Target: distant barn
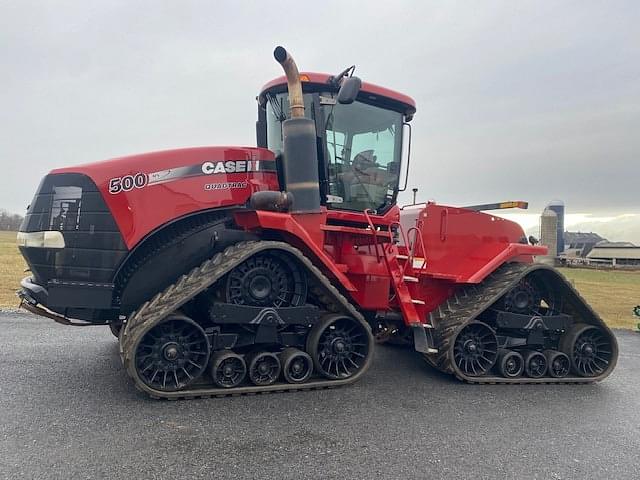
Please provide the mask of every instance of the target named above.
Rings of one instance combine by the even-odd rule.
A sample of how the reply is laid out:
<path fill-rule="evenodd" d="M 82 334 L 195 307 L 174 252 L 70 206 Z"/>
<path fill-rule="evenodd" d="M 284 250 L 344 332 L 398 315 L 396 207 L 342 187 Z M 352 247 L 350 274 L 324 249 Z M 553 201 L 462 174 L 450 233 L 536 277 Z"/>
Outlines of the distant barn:
<path fill-rule="evenodd" d="M 598 243 L 608 241 L 596 233 L 590 232 L 568 232 L 564 232 L 565 255 L 569 256 L 578 257 L 586 257 L 590 252 Z"/>
<path fill-rule="evenodd" d="M 601 242 L 592 248 L 586 257 L 592 263 L 596 263 L 609 264 L 613 266 L 640 266 L 640 247 L 628 242 Z"/>

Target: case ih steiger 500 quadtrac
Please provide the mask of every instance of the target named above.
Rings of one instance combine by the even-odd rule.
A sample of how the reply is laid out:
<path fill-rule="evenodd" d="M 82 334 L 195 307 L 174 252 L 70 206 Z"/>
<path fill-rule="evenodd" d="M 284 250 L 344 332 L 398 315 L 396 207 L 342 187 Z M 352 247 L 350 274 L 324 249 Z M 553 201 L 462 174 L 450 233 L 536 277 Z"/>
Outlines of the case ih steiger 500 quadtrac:
<path fill-rule="evenodd" d="M 273 54 L 287 74 L 268 83 L 258 95 L 257 147 L 201 147 L 151 153 L 51 171 L 41 183 L 19 233 L 19 246 L 33 274 L 22 281 L 22 305 L 31 311 L 71 325 L 108 324 L 119 339 L 122 362 L 137 387 L 154 397 L 175 398 L 338 386 L 357 381 L 370 366 L 376 340 L 409 343 L 434 367 L 471 383 L 593 382 L 607 377 L 617 362 L 617 343 L 609 328 L 555 269 L 532 262 L 547 249 L 529 244 L 518 224 L 481 212 L 494 206 L 459 208 L 428 203 L 399 209 L 395 198 L 406 182 L 410 127 L 416 104 L 408 96 L 358 80 L 352 67 L 337 75 L 300 73 L 286 50 L 278 46 Z"/>

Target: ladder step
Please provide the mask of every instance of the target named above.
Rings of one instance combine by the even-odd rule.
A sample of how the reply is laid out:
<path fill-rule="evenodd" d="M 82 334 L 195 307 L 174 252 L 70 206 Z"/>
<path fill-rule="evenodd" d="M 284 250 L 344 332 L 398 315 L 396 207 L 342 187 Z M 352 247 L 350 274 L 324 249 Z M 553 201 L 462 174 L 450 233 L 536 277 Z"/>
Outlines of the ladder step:
<path fill-rule="evenodd" d="M 420 280 L 416 277 L 406 275 L 402 277 L 405 282 L 414 283 L 418 283 L 419 281 Z"/>
<path fill-rule="evenodd" d="M 414 347 L 416 351 L 423 353 L 430 354 L 434 354 L 438 352 L 437 349 L 433 348 L 433 340 L 431 332 L 429 332 L 429 337 L 423 327 L 422 329 L 422 325 L 417 324 L 412 327 L 414 342 Z"/>
<path fill-rule="evenodd" d="M 425 302 L 421 300 L 416 299 L 412 299 L 412 303 L 418 305 L 425 305 Z"/>
<path fill-rule="evenodd" d="M 426 329 L 434 329 L 435 327 L 433 325 L 429 324 L 423 324 L 423 327 Z"/>
<path fill-rule="evenodd" d="M 408 256 L 407 255 L 397 254 L 396 257 L 398 260 L 407 260 L 408 258 Z"/>

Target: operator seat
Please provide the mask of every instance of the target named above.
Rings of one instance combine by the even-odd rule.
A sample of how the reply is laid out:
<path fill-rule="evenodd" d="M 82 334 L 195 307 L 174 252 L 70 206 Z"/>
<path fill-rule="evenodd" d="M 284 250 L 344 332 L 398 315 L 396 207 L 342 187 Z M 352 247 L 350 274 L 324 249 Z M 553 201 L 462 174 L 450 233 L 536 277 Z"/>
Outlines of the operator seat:
<path fill-rule="evenodd" d="M 377 157 L 374 153 L 374 150 L 365 150 L 356 155 L 352 163 L 352 168 L 350 180 L 350 193 L 353 202 L 356 202 L 365 208 L 375 208 L 385 202 L 385 198 L 387 191 L 387 173 L 386 169 L 380 168 L 377 162 Z"/>

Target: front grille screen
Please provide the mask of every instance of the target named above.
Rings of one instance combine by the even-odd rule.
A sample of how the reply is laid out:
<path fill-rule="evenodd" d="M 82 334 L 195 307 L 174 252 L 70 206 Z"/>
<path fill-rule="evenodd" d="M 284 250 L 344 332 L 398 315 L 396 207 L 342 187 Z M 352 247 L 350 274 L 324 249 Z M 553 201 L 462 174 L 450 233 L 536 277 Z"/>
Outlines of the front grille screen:
<path fill-rule="evenodd" d="M 50 229 L 61 231 L 78 230 L 80 222 L 80 215 L 82 199 L 82 188 L 74 186 L 62 186 L 60 187 L 54 187 L 54 194 L 52 200 L 50 219 Z"/>

